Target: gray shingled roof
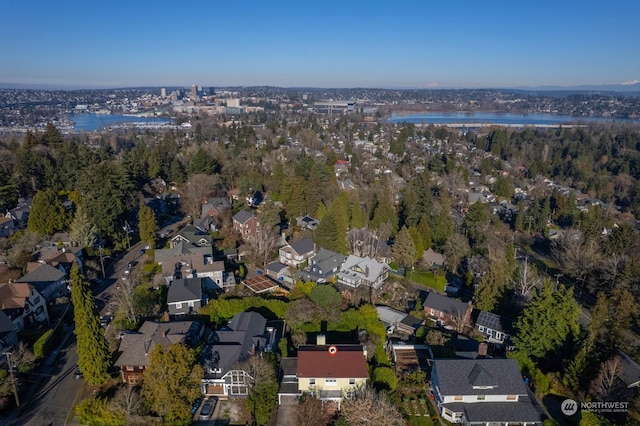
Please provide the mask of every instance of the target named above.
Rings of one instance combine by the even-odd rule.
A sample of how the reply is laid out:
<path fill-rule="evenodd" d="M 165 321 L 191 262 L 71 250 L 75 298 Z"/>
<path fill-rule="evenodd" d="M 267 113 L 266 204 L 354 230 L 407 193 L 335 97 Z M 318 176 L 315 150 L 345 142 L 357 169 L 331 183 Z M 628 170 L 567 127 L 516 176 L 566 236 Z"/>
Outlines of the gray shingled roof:
<path fill-rule="evenodd" d="M 314 241 L 310 238 L 306 238 L 301 240 L 297 241 L 290 245 L 291 249 L 295 251 L 298 255 L 302 255 L 313 251 L 315 246 Z"/>
<path fill-rule="evenodd" d="M 186 242 L 182 241 L 177 243 L 175 247 L 167 249 L 160 249 L 155 251 L 155 260 L 160 263 L 161 263 L 167 259 L 176 256 L 184 254 L 197 254 L 206 255 L 204 254 L 212 255 L 212 247 L 208 246 L 200 247 L 195 246 Z"/>
<path fill-rule="evenodd" d="M 188 278 L 186 279 L 178 279 L 173 281 L 169 287 L 167 294 L 167 303 L 172 303 L 193 300 L 202 300 L 203 291 L 202 293 L 203 285 L 203 278 Z"/>
<path fill-rule="evenodd" d="M 250 219 L 255 216 L 249 212 L 245 210 L 241 210 L 233 216 L 233 220 L 234 220 L 242 224 L 246 223 L 249 219 Z"/>
<path fill-rule="evenodd" d="M 17 282 L 24 282 L 33 284 L 40 283 L 44 282 L 49 283 L 58 281 L 65 277 L 66 274 L 60 270 L 54 267 L 47 264 L 45 264 L 17 280 Z"/>
<path fill-rule="evenodd" d="M 475 423 L 533 423 L 542 424 L 545 417 L 544 413 L 534 405 L 528 396 L 521 396 L 517 402 L 493 402 L 471 403 L 466 404 L 462 403 L 444 404 L 445 407 L 455 412 L 464 412 L 468 422 Z"/>
<path fill-rule="evenodd" d="M 114 365 L 119 366 L 145 366 L 148 364 L 149 354 L 156 345 L 161 345 L 166 348 L 171 344 L 178 343 L 184 343 L 190 335 L 189 332 L 195 321 L 180 321 L 161 323 L 147 321 L 140 327 L 139 332 L 123 335 L 119 346 L 120 356 Z"/>
<path fill-rule="evenodd" d="M 210 335 L 208 343 L 202 351 L 201 362 L 205 368 L 218 368 L 222 369 L 223 374 L 230 369 L 238 362 L 244 359 L 250 354 L 252 349 L 263 350 L 266 343 L 266 338 L 264 337 L 266 326 L 266 319 L 256 312 L 241 312 L 229 320 L 227 327 L 223 329 L 215 331 Z"/>
<path fill-rule="evenodd" d="M 468 304 L 449 297 L 448 296 L 444 296 L 434 292 L 428 292 L 423 303 L 424 308 L 431 308 L 436 309 L 442 312 L 448 313 L 454 315 L 458 313 L 462 313 L 467 312 Z"/>
<path fill-rule="evenodd" d="M 477 359 L 473 360 L 459 359 L 434 359 L 433 369 L 437 374 L 440 392 L 445 395 L 527 395 L 527 391 L 516 359 Z M 473 386 L 492 386 L 492 388 L 474 389 Z"/>

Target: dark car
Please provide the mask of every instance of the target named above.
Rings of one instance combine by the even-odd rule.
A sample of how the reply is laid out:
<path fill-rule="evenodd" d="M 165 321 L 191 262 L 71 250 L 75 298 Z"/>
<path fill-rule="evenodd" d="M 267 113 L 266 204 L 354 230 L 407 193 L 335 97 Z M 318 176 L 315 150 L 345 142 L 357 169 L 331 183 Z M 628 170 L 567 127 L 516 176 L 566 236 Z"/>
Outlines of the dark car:
<path fill-rule="evenodd" d="M 79 367 L 77 365 L 74 371 L 74 378 L 77 380 L 83 378 L 83 375 Z"/>
<path fill-rule="evenodd" d="M 194 415 L 197 411 L 201 403 L 201 399 L 197 399 L 193 404 L 192 407 L 191 414 Z"/>
<path fill-rule="evenodd" d="M 200 412 L 200 417 L 199 415 L 200 420 L 210 420 L 215 409 L 217 401 L 217 398 L 212 398 L 214 399 L 209 399 L 205 401 Z"/>
<path fill-rule="evenodd" d="M 100 317 L 100 322 L 103 327 L 107 326 L 112 320 L 114 318 L 110 315 L 105 315 Z"/>

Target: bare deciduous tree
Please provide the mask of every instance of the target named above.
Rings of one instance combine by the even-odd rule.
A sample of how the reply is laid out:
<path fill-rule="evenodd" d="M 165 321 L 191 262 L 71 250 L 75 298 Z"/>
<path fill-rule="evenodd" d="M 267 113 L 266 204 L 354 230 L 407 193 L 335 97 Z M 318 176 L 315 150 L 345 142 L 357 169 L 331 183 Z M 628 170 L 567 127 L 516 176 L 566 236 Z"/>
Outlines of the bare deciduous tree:
<path fill-rule="evenodd" d="M 186 182 L 181 186 L 182 206 L 185 214 L 190 215 L 195 218 L 200 217 L 201 213 L 202 203 L 206 197 L 215 192 L 221 180 L 219 175 L 195 174 Z"/>
<path fill-rule="evenodd" d="M 272 227 L 266 226 L 259 224 L 255 233 L 249 237 L 247 242 L 249 243 L 251 251 L 251 255 L 256 263 L 260 262 L 263 267 L 266 267 L 268 260 L 271 256 L 277 246 L 278 235 Z"/>
<path fill-rule="evenodd" d="M 127 384 L 126 384 L 117 390 L 111 402 L 115 408 L 121 412 L 125 417 L 128 420 L 135 416 L 143 414 L 143 402 L 138 388 Z"/>
<path fill-rule="evenodd" d="M 525 262 L 518 267 L 514 281 L 515 286 L 523 300 L 527 300 L 533 288 L 541 285 L 541 281 L 537 273 L 535 266 L 528 263 L 528 257 L 525 257 Z"/>
<path fill-rule="evenodd" d="M 369 387 L 364 387 L 354 391 L 350 398 L 343 399 L 342 408 L 342 414 L 351 426 L 364 426 L 377 425 L 398 426 L 406 424 L 402 415 L 395 406 L 391 403 L 386 394 L 380 393 Z"/>
<path fill-rule="evenodd" d="M 330 424 L 330 417 L 323 402 L 315 397 L 305 396 L 303 400 L 299 404 L 294 415 L 294 422 L 296 426 L 322 426 Z"/>
<path fill-rule="evenodd" d="M 622 368 L 621 364 L 621 360 L 619 356 L 617 356 L 602 363 L 600 369 L 598 376 L 591 382 L 590 389 L 591 394 L 601 400 L 606 400 L 614 390 L 617 376 L 621 373 Z"/>

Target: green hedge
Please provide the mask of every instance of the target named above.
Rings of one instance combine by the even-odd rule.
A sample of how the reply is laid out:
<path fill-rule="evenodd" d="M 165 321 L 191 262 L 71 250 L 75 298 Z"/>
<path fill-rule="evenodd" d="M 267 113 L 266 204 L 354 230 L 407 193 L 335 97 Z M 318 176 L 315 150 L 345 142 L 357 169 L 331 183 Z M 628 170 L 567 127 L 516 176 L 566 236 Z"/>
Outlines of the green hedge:
<path fill-rule="evenodd" d="M 55 341 L 54 334 L 54 329 L 49 329 L 34 343 L 33 347 L 33 351 L 36 358 L 41 358 L 48 354 Z"/>

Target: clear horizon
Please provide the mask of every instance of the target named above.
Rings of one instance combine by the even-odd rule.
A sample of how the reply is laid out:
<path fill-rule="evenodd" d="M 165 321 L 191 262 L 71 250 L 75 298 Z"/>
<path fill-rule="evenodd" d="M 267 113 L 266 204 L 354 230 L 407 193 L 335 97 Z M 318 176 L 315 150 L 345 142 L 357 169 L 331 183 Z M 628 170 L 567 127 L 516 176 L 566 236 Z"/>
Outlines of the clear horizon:
<path fill-rule="evenodd" d="M 332 88 L 443 89 L 483 88 L 526 89 L 626 84 L 637 83 L 640 76 L 640 57 L 637 53 L 640 40 L 640 2 L 628 0 L 610 2 L 569 0 L 564 2 L 539 1 L 518 3 L 498 1 L 487 4 L 473 1 L 443 2 L 406 1 L 396 5 L 358 1 L 346 2 L 245 2 L 241 8 L 229 2 L 221 4 L 202 1 L 182 2 L 178 10 L 174 2 L 142 0 L 128 3 L 57 2 L 30 0 L 6 3 L 0 21 L 1 52 L 0 85 L 60 90 L 147 87 L 188 87 L 194 84 L 207 87 L 255 86 Z"/>

